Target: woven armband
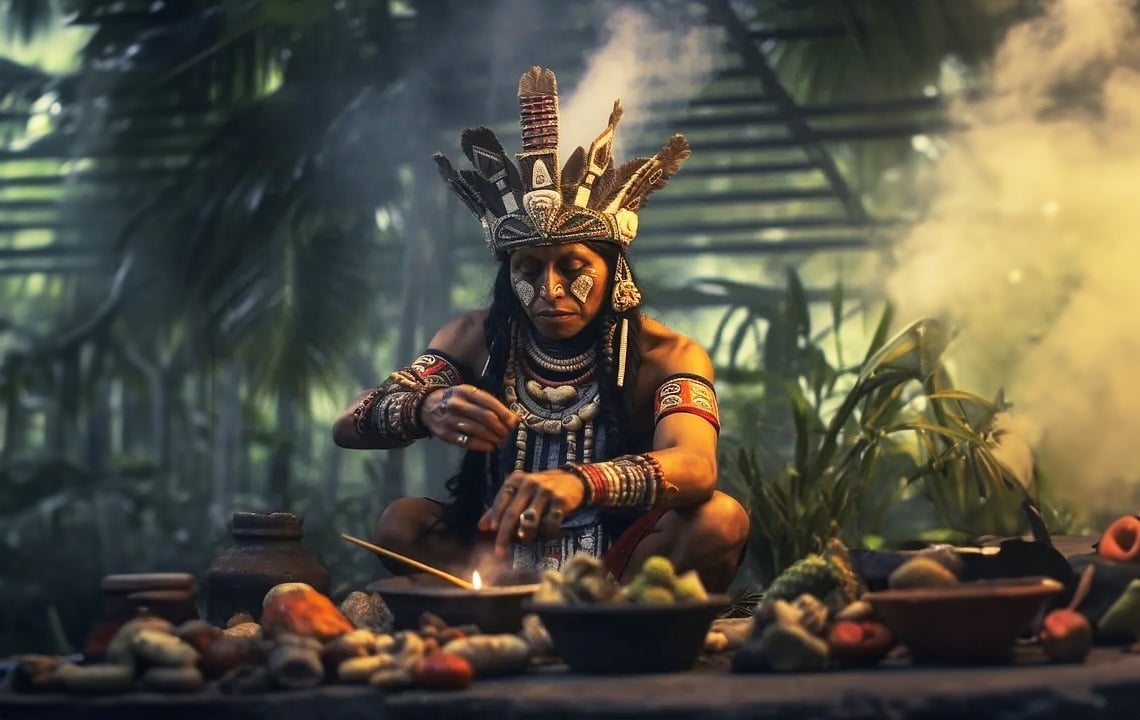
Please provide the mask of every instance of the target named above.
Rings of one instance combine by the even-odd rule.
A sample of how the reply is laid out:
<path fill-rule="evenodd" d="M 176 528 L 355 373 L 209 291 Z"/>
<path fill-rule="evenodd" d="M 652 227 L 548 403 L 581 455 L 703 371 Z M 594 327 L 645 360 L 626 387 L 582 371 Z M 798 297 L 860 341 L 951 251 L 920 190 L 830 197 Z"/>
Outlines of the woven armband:
<path fill-rule="evenodd" d="M 668 415 L 679 412 L 694 414 L 708 421 L 719 433 L 720 429 L 719 412 L 715 389 L 709 381 L 697 375 L 685 374 L 677 374 L 669 377 L 659 386 L 655 399 L 654 420 L 655 424 Z"/>
<path fill-rule="evenodd" d="M 676 490 L 675 486 L 666 485 L 660 463 L 649 454 L 621 456 L 609 461 L 594 463 L 569 463 L 563 468 L 578 477 L 583 483 L 585 495 L 584 506 L 599 508 L 652 507 L 668 499 Z"/>
<path fill-rule="evenodd" d="M 356 430 L 363 437 L 390 447 L 404 447 L 419 439 L 428 437 L 429 433 L 420 420 L 418 411 L 425 397 L 433 391 L 461 384 L 464 380 L 455 363 L 439 352 L 429 350 L 409 366 L 393 373 L 381 384 L 364 395 L 352 410 Z"/>

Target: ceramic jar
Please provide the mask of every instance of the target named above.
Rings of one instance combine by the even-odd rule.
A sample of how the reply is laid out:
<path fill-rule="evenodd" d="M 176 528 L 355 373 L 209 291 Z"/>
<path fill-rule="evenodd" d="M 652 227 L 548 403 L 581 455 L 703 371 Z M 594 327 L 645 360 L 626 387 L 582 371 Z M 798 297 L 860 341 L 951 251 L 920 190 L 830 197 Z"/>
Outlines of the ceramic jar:
<path fill-rule="evenodd" d="M 307 551 L 302 543 L 303 533 L 303 519 L 301 515 L 281 512 L 267 513 L 240 512 L 233 514 L 232 527 L 233 544 L 215 559 L 206 573 L 204 587 L 206 598 L 206 619 L 213 624 L 224 627 L 229 618 L 240 612 L 248 613 L 256 620 L 260 620 L 263 598 L 268 590 L 278 584 L 288 582 L 307 583 L 320 593 L 327 594 L 329 589 L 329 574 L 326 568 Z"/>

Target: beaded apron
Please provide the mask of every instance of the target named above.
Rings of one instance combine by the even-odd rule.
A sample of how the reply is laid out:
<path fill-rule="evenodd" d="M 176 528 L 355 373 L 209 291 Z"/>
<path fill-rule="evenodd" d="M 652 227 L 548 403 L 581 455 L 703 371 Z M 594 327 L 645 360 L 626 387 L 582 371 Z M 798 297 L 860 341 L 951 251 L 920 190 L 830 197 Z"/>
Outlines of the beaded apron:
<path fill-rule="evenodd" d="M 535 471 L 557 468 L 570 461 L 587 462 L 605 458 L 605 434 L 599 422 L 601 407 L 595 371 L 597 364 L 596 350 L 592 345 L 576 353 L 569 352 L 547 341 L 537 340 L 527 332 L 516 330 L 503 387 L 505 404 L 522 418 L 515 436 L 505 443 L 500 454 L 502 464 L 497 482 L 489 479 L 487 499 L 488 506 L 503 479 L 514 470 Z M 613 543 L 597 510 L 574 514 L 563 521 L 561 538 L 539 539 L 531 545 L 514 544 L 513 563 L 515 568 L 560 570 L 568 559 L 579 552 L 601 557 Z"/>

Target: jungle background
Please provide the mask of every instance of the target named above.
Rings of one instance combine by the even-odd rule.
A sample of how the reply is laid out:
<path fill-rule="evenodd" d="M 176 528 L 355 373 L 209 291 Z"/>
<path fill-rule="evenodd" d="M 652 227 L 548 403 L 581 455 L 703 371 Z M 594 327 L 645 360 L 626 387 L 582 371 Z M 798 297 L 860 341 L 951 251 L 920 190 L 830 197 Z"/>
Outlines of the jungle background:
<path fill-rule="evenodd" d="M 339 531 L 365 536 L 384 504 L 404 494 L 438 495 L 459 460 L 454 450 L 431 441 L 388 454 L 340 450 L 330 442 L 331 421 L 355 394 L 413 358 L 444 319 L 486 300 L 493 271 L 476 225 L 441 183 L 428 156 L 437 149 L 457 158 L 459 129 L 488 123 L 513 147 L 517 75 L 535 63 L 556 69 L 563 92 L 564 135 L 588 145 L 619 95 L 627 108 L 617 155 L 652 152 L 673 131 L 689 134 L 695 155 L 645 212 L 632 256 L 651 313 L 708 346 L 717 366 L 723 418 L 721 485 L 748 505 L 755 530 L 738 588 L 757 588 L 833 530 L 850 543 L 879 548 L 1022 532 L 1021 500 L 1032 497 L 1055 532 L 1083 531 L 1103 519 L 1056 496 L 1048 462 L 1033 463 L 1004 425 L 1009 407 L 996 378 L 957 370 L 964 348 L 950 319 L 890 302 L 899 244 L 936 209 L 936 170 L 955 134 L 966 132 L 960 107 L 996 93 L 986 75 L 1010 30 L 1048 15 L 1051 4 L 1027 0 L 651 0 L 644 2 L 401 0 L 0 0 L 0 652 L 75 648 L 100 613 L 99 579 L 106 573 L 173 570 L 201 573 L 228 542 L 228 516 L 238 510 L 277 509 L 304 512 L 307 546 L 331 569 L 336 587 L 362 584 L 379 569 L 375 559 L 337 539 Z M 1083 77 L 1072 77 L 1052 110 L 1089 102 Z"/>

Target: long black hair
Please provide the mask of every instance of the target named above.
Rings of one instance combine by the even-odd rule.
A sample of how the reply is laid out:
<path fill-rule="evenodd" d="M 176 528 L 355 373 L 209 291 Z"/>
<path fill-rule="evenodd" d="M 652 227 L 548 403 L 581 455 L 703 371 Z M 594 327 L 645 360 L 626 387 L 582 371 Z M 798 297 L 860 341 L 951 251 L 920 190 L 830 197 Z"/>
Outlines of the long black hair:
<path fill-rule="evenodd" d="M 590 242 L 585 245 L 604 258 L 609 269 L 606 300 L 598 316 L 583 332 L 595 333 L 601 372 L 597 379 L 603 411 L 601 419 L 605 426 L 607 454 L 615 455 L 643 451 L 647 440 L 634 418 L 635 392 L 640 365 L 640 336 L 642 315 L 639 307 L 619 314 L 615 312 L 609 300 L 620 250 L 614 243 Z M 529 323 L 512 287 L 509 261 L 503 260 L 500 264 L 494 283 L 491 302 L 484 329 L 489 358 L 486 371 L 476 384 L 496 397 L 501 397 L 511 348 L 512 330 L 516 323 Z M 449 526 L 463 538 L 474 538 L 478 520 L 482 513 L 488 475 L 497 479 L 500 466 L 499 449 L 488 452 L 466 451 L 458 473 L 445 484 L 452 502 Z M 628 333 L 626 370 L 623 387 L 617 386 L 619 332 L 615 330 L 623 319 L 628 320 Z"/>

